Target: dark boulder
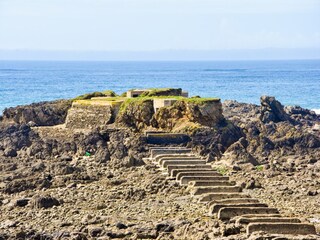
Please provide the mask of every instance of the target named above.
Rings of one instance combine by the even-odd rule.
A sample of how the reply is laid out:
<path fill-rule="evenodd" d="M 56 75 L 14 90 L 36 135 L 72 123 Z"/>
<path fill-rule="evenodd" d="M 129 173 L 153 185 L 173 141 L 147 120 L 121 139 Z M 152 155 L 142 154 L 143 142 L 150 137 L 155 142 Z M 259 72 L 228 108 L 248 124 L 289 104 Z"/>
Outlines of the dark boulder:
<path fill-rule="evenodd" d="M 285 112 L 284 108 L 280 102 L 275 99 L 275 97 L 267 96 L 263 96 L 260 98 L 261 106 L 261 111 L 260 120 L 265 123 L 274 122 L 288 121 L 293 123 L 295 121 Z"/>
<path fill-rule="evenodd" d="M 59 201 L 55 198 L 48 195 L 49 196 L 37 196 L 33 197 L 30 203 L 33 208 L 51 208 L 51 207 L 60 205 Z"/>

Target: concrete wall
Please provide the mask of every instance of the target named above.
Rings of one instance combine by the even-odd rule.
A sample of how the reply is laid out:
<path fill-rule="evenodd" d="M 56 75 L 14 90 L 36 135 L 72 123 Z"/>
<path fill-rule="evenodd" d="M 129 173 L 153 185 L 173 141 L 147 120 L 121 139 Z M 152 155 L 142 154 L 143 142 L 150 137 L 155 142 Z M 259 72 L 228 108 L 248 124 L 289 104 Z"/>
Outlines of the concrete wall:
<path fill-rule="evenodd" d="M 112 106 L 108 105 L 91 105 L 87 104 L 87 105 L 74 102 L 71 108 L 69 109 L 66 121 L 66 126 L 67 128 L 78 129 L 89 129 L 112 123 L 113 119 L 114 119 Z"/>
<path fill-rule="evenodd" d="M 174 99 L 154 99 L 153 101 L 154 107 L 154 111 L 156 112 L 162 107 L 167 107 L 172 105 L 178 100 Z"/>

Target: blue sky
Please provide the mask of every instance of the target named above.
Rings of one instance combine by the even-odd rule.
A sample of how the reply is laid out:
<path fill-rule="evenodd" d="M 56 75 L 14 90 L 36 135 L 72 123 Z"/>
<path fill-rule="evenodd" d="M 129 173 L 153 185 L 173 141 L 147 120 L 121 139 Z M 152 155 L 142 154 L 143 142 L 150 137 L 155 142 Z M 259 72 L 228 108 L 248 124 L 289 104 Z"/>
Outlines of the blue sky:
<path fill-rule="evenodd" d="M 80 51 L 144 51 L 179 50 L 218 50 L 284 48 L 320 48 L 320 0 L 0 0 L 0 50 L 57 50 Z"/>

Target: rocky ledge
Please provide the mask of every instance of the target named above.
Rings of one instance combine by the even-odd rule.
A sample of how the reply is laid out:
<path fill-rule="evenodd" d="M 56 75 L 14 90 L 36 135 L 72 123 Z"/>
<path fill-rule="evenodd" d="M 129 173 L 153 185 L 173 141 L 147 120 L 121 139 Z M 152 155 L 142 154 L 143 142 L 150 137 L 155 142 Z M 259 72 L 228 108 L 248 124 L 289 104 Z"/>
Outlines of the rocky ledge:
<path fill-rule="evenodd" d="M 286 216 L 295 216 L 313 223 L 320 230 L 319 196 L 320 192 L 320 116 L 309 110 L 298 107 L 283 106 L 273 97 L 261 96 L 261 106 L 225 100 L 222 104 L 219 99 L 189 98 L 182 96 L 182 90 L 157 90 L 143 92 L 138 98 L 124 98 L 111 92 L 88 94 L 75 99 L 46 102 L 6 109 L 1 117 L 0 130 L 0 239 L 215 239 L 241 239 L 232 226 L 208 216 L 206 207 L 187 200 L 186 190 L 169 180 L 144 158 L 148 156 L 149 149 L 155 145 L 148 142 L 148 133 L 173 133 L 187 135 L 186 141 L 164 144 L 168 146 L 181 146 L 190 148 L 222 173 L 238 183 L 252 195 L 277 208 Z M 163 106 L 155 107 L 155 99 L 160 99 Z M 273 239 L 257 236 L 252 239 Z"/>

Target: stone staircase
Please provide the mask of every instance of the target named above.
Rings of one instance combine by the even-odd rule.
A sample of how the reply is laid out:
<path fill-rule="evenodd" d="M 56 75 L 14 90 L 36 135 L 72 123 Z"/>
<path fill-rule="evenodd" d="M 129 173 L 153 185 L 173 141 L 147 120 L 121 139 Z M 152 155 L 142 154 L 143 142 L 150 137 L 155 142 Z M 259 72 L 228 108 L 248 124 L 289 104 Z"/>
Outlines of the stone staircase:
<path fill-rule="evenodd" d="M 243 193 L 241 187 L 236 185 L 235 181 L 230 181 L 228 177 L 223 175 L 216 171 L 203 159 L 192 152 L 192 149 L 181 147 L 150 147 L 150 160 L 160 168 L 171 180 L 176 181 L 182 186 L 186 186 L 192 197 L 197 199 L 200 204 L 207 204 L 209 215 L 227 223 L 233 223 L 242 228 L 246 233 L 248 237 L 252 234 L 259 232 L 271 235 L 289 235 L 296 238 L 298 236 L 314 235 L 316 239 L 320 239 L 316 232 L 315 226 L 311 224 L 302 222 L 297 218 L 290 218 L 282 216 L 276 208 L 272 208 L 247 194 Z"/>

